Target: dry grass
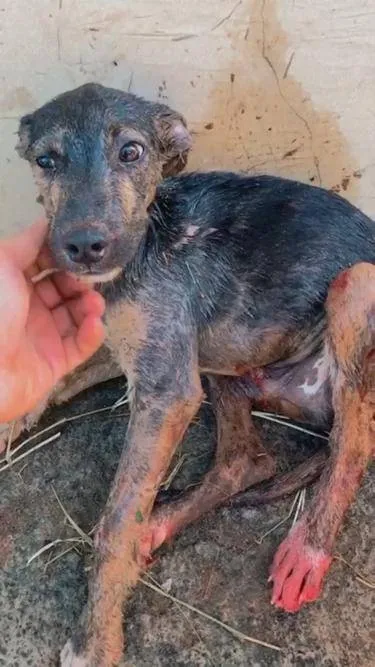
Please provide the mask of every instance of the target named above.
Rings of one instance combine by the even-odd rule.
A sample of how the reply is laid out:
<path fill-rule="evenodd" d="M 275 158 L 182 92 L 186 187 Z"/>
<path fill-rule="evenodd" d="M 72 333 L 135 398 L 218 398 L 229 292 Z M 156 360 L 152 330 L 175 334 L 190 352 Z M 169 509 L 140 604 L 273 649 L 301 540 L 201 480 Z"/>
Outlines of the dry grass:
<path fill-rule="evenodd" d="M 11 460 L 11 448 L 15 426 L 15 422 L 12 422 L 10 426 L 8 437 L 6 450 L 5 455 L 5 461 L 10 464 Z"/>
<path fill-rule="evenodd" d="M 77 539 L 77 544 L 73 544 L 65 549 L 54 556 L 49 558 L 48 559 L 44 567 L 45 572 L 48 568 L 50 566 L 55 562 L 59 560 L 69 553 L 73 551 L 79 555 L 80 556 L 81 555 L 81 551 L 78 546 L 82 546 L 80 541 L 78 540 Z M 66 540 L 61 541 L 65 543 Z"/>
<path fill-rule="evenodd" d="M 73 530 L 77 532 L 81 539 L 83 543 L 85 543 L 92 548 L 93 546 L 93 541 L 88 533 L 87 534 L 81 529 L 68 512 L 60 500 L 53 486 L 51 484 L 53 493 L 59 505 L 59 506 L 67 520 L 69 524 L 73 529 Z"/>
<path fill-rule="evenodd" d="M 53 430 L 68 423 L 98 414 L 112 412 L 119 407 L 124 405 L 128 402 L 122 398 L 113 405 L 77 414 L 70 417 L 64 417 L 45 428 L 28 437 L 24 440 L 15 448 L 11 450 L 12 436 L 15 424 L 13 423 L 10 428 L 7 446 L 4 457 L 0 458 L 0 473 L 44 446 L 56 440 L 61 436 L 60 432 L 42 441 L 35 446 L 29 449 L 21 455 L 16 456 L 19 452 L 32 442 Z M 123 416 L 123 412 L 115 415 L 117 417 Z"/>
<path fill-rule="evenodd" d="M 258 411 L 252 411 L 252 416 L 268 421 L 279 424 L 286 427 L 326 441 L 330 440 L 328 436 L 305 428 L 292 422 L 287 418 L 282 415 Z"/>
<path fill-rule="evenodd" d="M 215 617 L 167 592 L 150 574 L 146 573 L 141 580 L 142 584 L 156 594 L 165 597 L 178 606 L 181 613 L 186 610 L 216 625 L 230 634 L 238 640 L 262 646 L 271 650 L 279 652 L 284 650 L 279 646 L 253 637 L 244 633 Z M 83 548 L 93 549 L 92 531 L 85 533 L 67 511 L 58 496 L 54 488 L 52 487 L 57 502 L 69 525 L 75 533 L 74 537 L 60 538 L 55 539 L 40 549 L 28 559 L 27 566 L 38 558 L 63 544 L 65 548 L 48 560 L 45 568 L 75 550 L 81 553 Z M 1 462 L 0 472 L 46 444 L 58 438 L 61 434 L 60 432 L 48 438 L 26 452 L 14 458 L 14 454 L 31 441 L 57 427 L 74 420 L 100 413 L 111 412 L 128 403 L 128 396 L 124 395 L 115 404 L 110 406 L 62 419 L 24 441 L 12 452 L 10 461 L 8 447 L 5 458 Z M 273 526 L 257 540 L 259 544 L 293 516 L 292 526 L 295 524 L 304 508 L 306 491 L 302 489 L 296 494 L 287 516 Z M 254 412 L 253 415 L 259 418 L 271 421 L 322 439 L 327 440 L 327 436 L 317 433 L 296 425 L 281 416 L 268 413 Z M 375 582 L 370 581 L 360 573 L 346 560 L 341 555 L 336 555 L 335 559 L 342 562 L 353 571 L 358 581 L 365 586 L 371 589 L 375 589 Z M 177 460 L 176 464 L 162 486 L 167 489 L 184 464 L 187 456 L 183 455 Z M 195 627 L 193 626 L 195 632 L 209 661 L 212 663 L 212 658 Z M 191 623 L 191 619 L 184 613 L 186 620 Z"/>
<path fill-rule="evenodd" d="M 9 457 L 7 462 L 6 456 L 0 460 L 0 473 L 8 469 L 28 456 L 33 453 L 37 451 L 46 445 L 56 440 L 61 436 L 61 432 L 59 432 L 42 441 L 33 447 L 22 454 L 15 458 L 13 456 Z M 19 448 L 22 446 L 20 444 Z"/>
<path fill-rule="evenodd" d="M 40 282 L 51 275 L 52 275 L 60 271 L 59 269 L 55 268 L 48 268 L 41 271 L 37 274 L 31 277 L 30 282 L 35 285 Z"/>
<path fill-rule="evenodd" d="M 92 550 L 94 545 L 91 535 L 95 532 L 96 526 L 95 526 L 88 532 L 83 531 L 67 510 L 61 501 L 53 485 L 51 485 L 52 491 L 61 510 L 69 525 L 76 534 L 74 537 L 66 538 L 58 538 L 45 545 L 28 559 L 27 566 L 36 559 L 56 546 L 62 544 L 69 544 L 70 546 L 55 556 L 46 563 L 46 568 L 50 565 L 70 552 L 77 549 L 77 547 L 83 547 L 85 546 Z"/>
<path fill-rule="evenodd" d="M 12 439 L 15 423 L 11 425 L 5 454 L 0 460 L 0 473 L 4 471 L 46 445 L 58 439 L 61 435 L 61 431 L 45 439 L 21 454 L 17 456 L 19 452 L 32 442 L 52 431 L 68 423 L 94 415 L 108 412 L 112 413 L 124 405 L 128 405 L 130 401 L 129 394 L 125 393 L 112 405 L 60 419 L 47 427 L 26 438 L 17 446 L 11 450 Z M 273 422 L 292 429 L 328 441 L 328 436 L 312 431 L 294 423 L 282 415 L 259 411 L 251 411 L 254 417 Z M 182 456 L 178 461 L 177 465 L 168 478 L 163 484 L 163 488 L 167 489 L 185 462 L 186 457 Z M 122 414 L 116 414 L 116 418 L 122 416 Z"/>
<path fill-rule="evenodd" d="M 32 555 L 27 561 L 26 565 L 28 566 L 35 560 L 48 551 L 49 551 L 59 544 L 73 543 L 73 547 L 66 550 L 61 554 L 60 554 L 53 559 L 56 560 L 61 557 L 67 553 L 76 546 L 83 543 L 83 540 L 76 537 L 71 538 L 57 538 L 45 545 Z"/>
<path fill-rule="evenodd" d="M 241 641 L 244 641 L 248 643 L 256 644 L 275 651 L 280 652 L 283 650 L 281 647 L 258 639 L 244 633 L 223 622 L 219 619 L 209 614 L 194 606 L 187 603 L 165 591 L 160 585 L 147 580 L 153 578 L 146 574 L 147 579 L 143 578 L 141 580 L 142 584 L 156 593 L 170 600 L 180 606 L 200 616 L 222 628 Z"/>
<path fill-rule="evenodd" d="M 268 530 L 262 535 L 258 538 L 254 538 L 257 544 L 262 544 L 265 538 L 274 532 L 281 526 L 289 520 L 295 511 L 292 526 L 294 526 L 303 510 L 304 510 L 306 489 L 304 488 L 298 491 L 294 498 L 289 511 L 287 515 L 282 519 L 275 524 Z"/>
<path fill-rule="evenodd" d="M 182 454 L 177 460 L 175 465 L 165 480 L 161 483 L 160 488 L 168 491 L 173 481 L 184 464 L 187 458 L 188 458 L 186 454 Z"/>
<path fill-rule="evenodd" d="M 165 591 L 151 575 L 144 573 L 144 577 L 140 581 L 143 585 L 178 605 L 179 608 L 186 609 L 220 627 L 241 641 L 259 645 L 272 650 L 280 652 L 282 648 L 278 646 L 253 637 L 244 633 L 215 617 Z M 96 528 L 93 528 L 89 533 L 85 533 L 70 515 L 59 498 L 53 486 L 52 490 L 63 514 L 72 528 L 76 532 L 76 536 L 71 538 L 57 538 L 45 545 L 31 556 L 27 562 L 27 567 L 35 560 L 58 545 L 65 544 L 69 544 L 69 547 L 65 549 L 47 562 L 46 567 L 52 563 L 60 559 L 72 551 L 78 546 L 86 546 L 93 550 L 93 541 L 90 536 Z M 211 663 L 211 657 L 208 651 L 197 632 L 200 641 Z"/>
<path fill-rule="evenodd" d="M 334 560 L 341 562 L 347 566 L 355 575 L 356 580 L 366 587 L 371 589 L 375 589 L 375 581 L 369 580 L 362 574 L 358 571 L 343 557 L 339 554 L 334 555 Z"/>

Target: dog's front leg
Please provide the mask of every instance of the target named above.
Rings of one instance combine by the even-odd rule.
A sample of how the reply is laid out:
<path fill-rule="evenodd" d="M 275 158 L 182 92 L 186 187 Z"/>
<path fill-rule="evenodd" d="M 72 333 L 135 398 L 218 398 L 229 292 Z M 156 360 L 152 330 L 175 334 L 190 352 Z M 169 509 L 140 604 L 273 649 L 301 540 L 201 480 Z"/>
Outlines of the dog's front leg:
<path fill-rule="evenodd" d="M 126 373 L 132 384 L 131 416 L 124 448 L 115 479 L 95 540 L 96 557 L 89 585 L 89 597 L 86 621 L 62 652 L 61 660 L 63 667 L 112 667 L 119 664 L 123 649 L 122 608 L 144 565 L 148 522 L 156 494 L 176 448 L 202 400 L 202 392 L 191 331 L 182 334 L 180 323 L 167 331 L 164 341 L 160 339 L 160 331 L 154 332 L 151 322 L 142 333 L 132 330 L 122 348 L 121 360 L 126 359 Z M 136 325 L 133 317 L 131 324 Z"/>

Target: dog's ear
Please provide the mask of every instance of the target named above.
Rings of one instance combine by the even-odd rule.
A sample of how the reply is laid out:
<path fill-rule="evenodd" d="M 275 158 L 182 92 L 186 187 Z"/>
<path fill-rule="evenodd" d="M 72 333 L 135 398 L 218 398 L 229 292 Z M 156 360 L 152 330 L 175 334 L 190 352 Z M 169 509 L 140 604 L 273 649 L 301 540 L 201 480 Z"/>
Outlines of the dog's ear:
<path fill-rule="evenodd" d="M 186 165 L 188 158 L 188 154 L 192 145 L 192 139 L 185 120 L 183 116 L 164 105 L 157 105 L 158 111 L 154 122 L 156 130 L 159 149 L 164 159 L 164 163 L 162 173 L 163 177 L 172 176 L 178 174 Z"/>
<path fill-rule="evenodd" d="M 29 157 L 28 153 L 31 143 L 31 134 L 32 118 L 32 114 L 29 114 L 22 117 L 19 124 L 18 133 L 18 141 L 16 146 L 16 150 L 22 159 L 27 159 Z"/>

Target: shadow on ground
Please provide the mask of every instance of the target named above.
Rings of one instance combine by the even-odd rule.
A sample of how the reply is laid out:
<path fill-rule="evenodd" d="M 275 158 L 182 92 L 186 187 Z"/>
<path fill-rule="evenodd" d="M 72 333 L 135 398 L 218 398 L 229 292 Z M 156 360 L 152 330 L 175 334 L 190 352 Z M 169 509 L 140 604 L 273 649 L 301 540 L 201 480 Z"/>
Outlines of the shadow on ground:
<path fill-rule="evenodd" d="M 242 632 L 281 647 L 280 652 L 240 641 L 223 630 L 139 584 L 127 609 L 127 664 L 136 667 L 276 666 L 371 667 L 375 656 L 374 590 L 360 583 L 353 572 L 341 562 L 335 562 L 328 577 L 322 599 L 295 615 L 287 615 L 270 607 L 267 573 L 275 549 L 290 524 L 289 520 L 258 544 L 256 539 L 287 515 L 291 504 L 291 499 L 259 509 L 220 510 L 188 529 L 162 552 L 151 574 L 173 595 L 224 621 Z M 1 473 L 0 546 L 1 581 L 0 664 L 8 667 L 51 667 L 57 665 L 58 653 L 75 624 L 86 597 L 86 570 L 90 557 L 71 551 L 48 565 L 49 560 L 71 545 L 63 543 L 26 566 L 28 558 L 52 540 L 72 537 L 75 533 L 67 524 L 53 493 L 54 488 L 67 510 L 84 530 L 88 531 L 95 525 L 105 501 L 123 443 L 126 421 L 120 411 L 95 415 L 63 425 L 61 438 L 31 455 L 9 470 Z M 367 474 L 356 502 L 350 511 L 336 550 L 359 571 L 375 579 L 374 511 L 373 504 L 375 477 L 373 469 Z M 209 407 L 205 405 L 198 424 L 193 425 L 183 446 L 184 464 L 172 484 L 177 490 L 197 481 L 209 464 L 214 445 L 213 425 Z M 258 422 L 269 448 L 279 452 L 280 467 L 292 465 L 320 444 L 312 438 L 293 432 L 289 428 Z M 115 381 L 85 394 L 63 409 L 53 411 L 46 422 L 112 404 L 120 396 L 121 388 Z"/>

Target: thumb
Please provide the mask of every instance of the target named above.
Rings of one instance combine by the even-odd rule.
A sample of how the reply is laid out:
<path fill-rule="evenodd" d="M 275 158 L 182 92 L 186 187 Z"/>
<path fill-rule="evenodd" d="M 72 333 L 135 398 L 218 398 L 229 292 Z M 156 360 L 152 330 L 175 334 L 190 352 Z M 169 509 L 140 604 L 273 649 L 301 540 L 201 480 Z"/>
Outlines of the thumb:
<path fill-rule="evenodd" d="M 48 225 L 46 219 L 38 219 L 35 223 L 16 235 L 0 242 L 0 252 L 13 262 L 19 269 L 23 271 L 29 267 L 37 258 L 42 247 L 47 233 Z"/>

